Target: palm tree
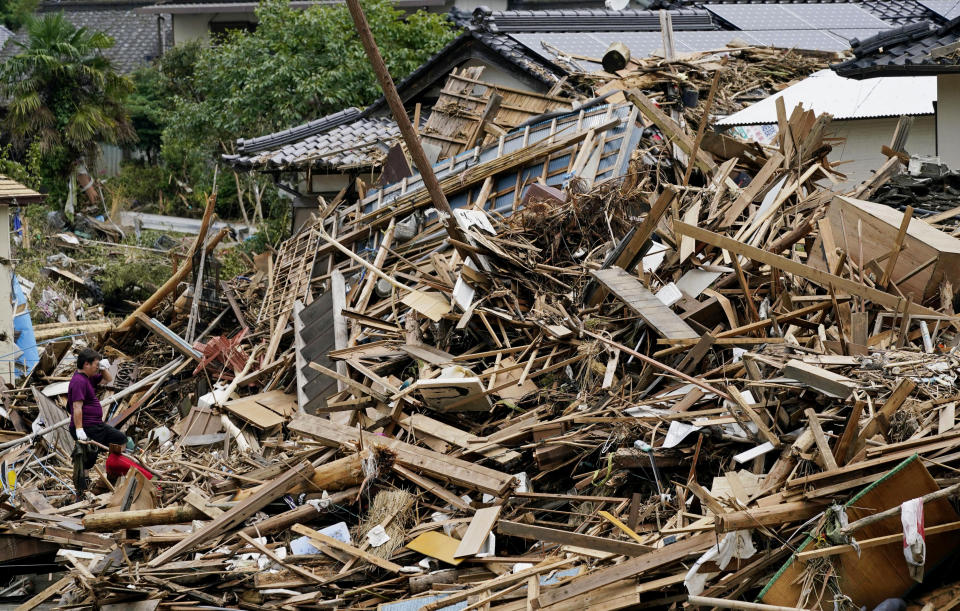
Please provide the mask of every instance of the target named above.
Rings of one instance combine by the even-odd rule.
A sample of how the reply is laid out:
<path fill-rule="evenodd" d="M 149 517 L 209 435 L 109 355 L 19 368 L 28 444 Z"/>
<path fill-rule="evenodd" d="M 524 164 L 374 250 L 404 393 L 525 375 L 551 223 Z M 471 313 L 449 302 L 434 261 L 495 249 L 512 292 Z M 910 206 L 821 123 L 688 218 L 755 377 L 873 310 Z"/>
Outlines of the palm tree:
<path fill-rule="evenodd" d="M 14 42 L 21 49 L 0 67 L 0 88 L 7 102 L 6 129 L 20 149 L 34 145 L 40 153 L 62 159 L 61 176 L 67 176 L 83 159 L 94 160 L 98 142 L 121 144 L 135 140 L 135 135 L 125 105 L 126 98 L 134 88 L 130 79 L 117 73 L 102 52 L 114 46 L 114 40 L 104 33 L 75 27 L 60 12 L 30 19 L 26 26 L 28 37 L 26 42 Z"/>

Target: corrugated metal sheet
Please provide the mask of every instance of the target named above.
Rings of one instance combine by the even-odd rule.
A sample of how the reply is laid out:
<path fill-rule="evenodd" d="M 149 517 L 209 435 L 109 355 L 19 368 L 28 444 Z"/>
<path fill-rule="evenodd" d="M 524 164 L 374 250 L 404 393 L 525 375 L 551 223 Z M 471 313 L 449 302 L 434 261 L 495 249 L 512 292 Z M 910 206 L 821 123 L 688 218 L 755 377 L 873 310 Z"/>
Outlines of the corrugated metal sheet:
<path fill-rule="evenodd" d="M 100 154 L 97 163 L 97 168 L 100 173 L 101 177 L 113 177 L 118 175 L 120 171 L 120 166 L 123 159 L 123 150 L 119 147 L 114 145 L 102 143 L 100 146 Z"/>
<path fill-rule="evenodd" d="M 776 123 L 776 99 L 782 97 L 788 113 L 799 103 L 819 114 L 828 112 L 836 119 L 860 119 L 907 115 L 930 115 L 934 113 L 934 103 L 937 98 L 936 77 L 891 77 L 856 80 L 842 77 L 830 70 L 822 70 L 784 90 L 745 109 L 716 122 L 718 126 L 754 125 Z"/>

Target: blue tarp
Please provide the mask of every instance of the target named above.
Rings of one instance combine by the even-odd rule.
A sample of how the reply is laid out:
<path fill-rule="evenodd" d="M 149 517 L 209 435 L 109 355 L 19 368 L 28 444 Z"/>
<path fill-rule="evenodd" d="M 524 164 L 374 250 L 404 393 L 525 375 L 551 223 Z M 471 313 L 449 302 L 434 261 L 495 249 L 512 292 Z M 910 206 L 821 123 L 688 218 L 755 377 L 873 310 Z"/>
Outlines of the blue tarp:
<path fill-rule="evenodd" d="M 14 317 L 15 344 L 23 351 L 16 359 L 15 377 L 19 378 L 28 375 L 37 364 L 40 359 L 29 309 L 25 309 L 20 314 Z M 15 274 L 11 274 L 12 292 L 15 299 L 14 309 L 27 305 L 27 299 Z"/>

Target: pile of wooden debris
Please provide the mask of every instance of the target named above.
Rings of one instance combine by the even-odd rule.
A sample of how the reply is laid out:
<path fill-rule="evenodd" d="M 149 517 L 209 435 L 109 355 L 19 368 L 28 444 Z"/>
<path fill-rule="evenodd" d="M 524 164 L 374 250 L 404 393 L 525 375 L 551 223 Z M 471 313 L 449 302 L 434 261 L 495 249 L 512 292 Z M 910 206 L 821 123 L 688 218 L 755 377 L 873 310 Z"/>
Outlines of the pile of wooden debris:
<path fill-rule="evenodd" d="M 223 234 L 208 235 L 212 199 L 199 234 L 174 276 L 113 331 L 83 337 L 109 357 L 118 376 L 113 395 L 102 400 L 110 421 L 139 441 L 132 453 L 145 466 L 111 482 L 102 473 L 79 500 L 70 475 L 74 442 L 66 430 L 63 394 L 72 356 L 60 345 L 21 387 L 4 391 L 3 416 L 16 432 L 4 433 L 3 562 L 60 567 L 61 575 L 19 607 L 26 610 L 56 599 L 63 606 L 115 609 L 296 608 L 471 610 L 678 608 L 685 604 L 743 609 L 854 609 L 905 595 L 929 566 L 932 585 L 912 598 L 917 607 L 956 599 L 948 561 L 956 558 L 960 518 L 950 501 L 957 492 L 957 321 L 953 311 L 960 241 L 917 217 L 868 200 L 901 167 L 896 149 L 874 179 L 843 195 L 831 188 L 840 181 L 824 157 L 830 117 L 783 109 L 775 145 L 763 146 L 689 128 L 661 108 L 628 77 L 621 97 L 577 107 L 544 98 L 540 122 L 515 117 L 507 128 L 432 118 L 423 140 L 469 131 L 467 152 L 452 149 L 434 172 L 453 214 L 448 219 L 417 173 L 409 172 L 351 202 L 338 197 L 273 254 L 258 257 L 249 273 L 208 288 L 206 258 Z M 705 117 L 713 100 L 736 100 L 736 82 L 717 77 L 699 112 Z M 479 105 L 458 110 L 455 96 L 440 96 L 447 118 L 478 112 Z M 444 91 L 456 91 L 470 75 L 456 73 Z M 697 69 L 726 70 L 717 56 Z M 29 587 L 17 577 L 7 591 Z"/>

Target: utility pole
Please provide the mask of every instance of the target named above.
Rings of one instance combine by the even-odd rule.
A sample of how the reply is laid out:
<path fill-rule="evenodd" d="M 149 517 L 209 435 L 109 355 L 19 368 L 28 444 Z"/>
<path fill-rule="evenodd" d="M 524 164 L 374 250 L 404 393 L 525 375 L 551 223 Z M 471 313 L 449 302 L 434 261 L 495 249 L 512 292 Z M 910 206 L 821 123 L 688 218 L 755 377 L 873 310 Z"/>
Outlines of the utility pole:
<path fill-rule="evenodd" d="M 453 216 L 452 211 L 420 143 L 418 135 L 408 117 L 392 79 L 379 51 L 361 6 L 358 0 L 345 0 L 371 65 L 415 165 L 421 176 L 425 186 L 449 236 L 460 254 L 462 259 L 466 260 L 472 254 L 461 249 L 460 244 L 465 244 L 466 240 L 456 220 Z"/>

